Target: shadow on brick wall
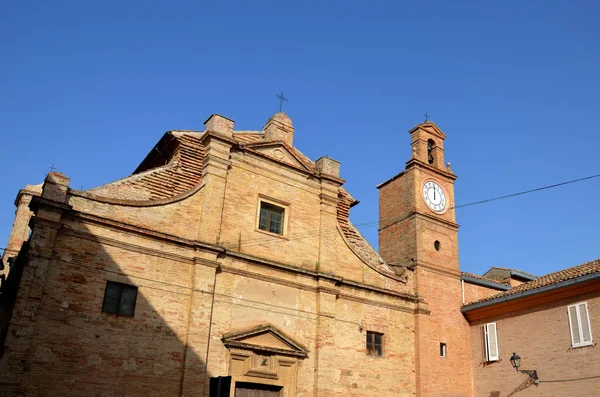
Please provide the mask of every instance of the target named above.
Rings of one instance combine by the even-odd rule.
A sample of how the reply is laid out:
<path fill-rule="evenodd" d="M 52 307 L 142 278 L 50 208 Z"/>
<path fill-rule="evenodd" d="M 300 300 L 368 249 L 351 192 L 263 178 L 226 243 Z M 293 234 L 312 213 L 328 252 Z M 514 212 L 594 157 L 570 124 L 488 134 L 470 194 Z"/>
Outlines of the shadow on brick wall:
<path fill-rule="evenodd" d="M 161 269 L 161 261 L 142 253 L 131 251 L 118 244 L 109 246 L 74 217 L 59 228 L 52 250 L 46 259 L 40 259 L 37 252 L 24 245 L 18 263 L 21 269 L 14 268 L 13 281 L 5 285 L 20 281 L 10 322 L 6 322 L 11 310 L 5 312 L 6 338 L 0 364 L 0 395 L 123 396 L 154 396 L 207 395 L 209 373 L 205 370 L 206 349 L 188 348 L 192 292 L 190 277 L 178 279 L 168 273 L 179 264 L 167 263 Z M 136 286 L 138 291 L 133 318 L 102 312 L 107 280 Z M 208 332 L 209 321 L 200 325 L 204 330 L 195 329 L 197 336 Z M 188 272 L 192 265 L 180 263 L 182 273 Z M 44 234 L 36 235 L 35 228 L 31 240 L 45 238 Z M 10 310 L 12 302 L 6 301 L 2 307 Z M 75 234 L 69 223 L 76 225 L 78 229 Z M 22 269 L 22 277 L 16 277 Z"/>

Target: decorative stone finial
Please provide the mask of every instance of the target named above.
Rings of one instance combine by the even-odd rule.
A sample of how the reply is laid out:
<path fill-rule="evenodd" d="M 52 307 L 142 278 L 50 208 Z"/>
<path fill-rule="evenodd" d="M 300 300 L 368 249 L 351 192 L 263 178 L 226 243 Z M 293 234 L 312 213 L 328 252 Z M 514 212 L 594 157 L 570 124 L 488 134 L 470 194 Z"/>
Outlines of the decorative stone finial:
<path fill-rule="evenodd" d="M 449 162 L 447 162 L 447 168 L 448 172 L 452 172 L 451 165 L 451 163 Z"/>
<path fill-rule="evenodd" d="M 291 119 L 283 112 L 279 112 L 271 117 L 266 124 L 263 129 L 265 133 L 265 141 L 282 141 L 289 145 L 289 146 L 293 146 L 293 142 L 294 128 Z"/>
<path fill-rule="evenodd" d="M 234 121 L 226 117 L 216 114 L 212 114 L 204 123 L 206 127 L 206 131 L 218 133 L 230 137 L 233 135 Z"/>
<path fill-rule="evenodd" d="M 43 185 L 42 190 L 41 196 L 47 199 L 63 203 L 66 199 L 67 194 L 69 186 L 70 179 L 66 176 L 59 172 L 55 171 L 47 174 Z"/>
<path fill-rule="evenodd" d="M 326 156 L 323 156 L 316 161 L 315 164 L 317 171 L 322 174 L 337 177 L 339 178 L 340 174 L 340 162 L 337 161 Z"/>

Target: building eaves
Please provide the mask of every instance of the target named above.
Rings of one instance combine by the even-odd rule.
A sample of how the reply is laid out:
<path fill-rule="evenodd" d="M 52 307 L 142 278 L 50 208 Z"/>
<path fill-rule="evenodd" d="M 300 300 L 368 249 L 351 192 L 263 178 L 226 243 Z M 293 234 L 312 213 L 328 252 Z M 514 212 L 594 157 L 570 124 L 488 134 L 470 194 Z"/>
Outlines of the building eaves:
<path fill-rule="evenodd" d="M 468 304 L 462 307 L 461 311 L 465 312 L 524 297 L 545 292 L 583 282 L 598 279 L 600 280 L 600 259 L 598 259 L 581 265 L 565 269 L 545 275 L 527 283 L 522 284 L 511 289 L 482 299 Z"/>
<path fill-rule="evenodd" d="M 498 290 L 505 291 L 511 289 L 511 286 L 506 284 L 500 283 L 495 280 L 488 279 L 480 276 L 465 272 L 461 272 L 461 280 L 465 281 L 472 284 L 493 288 Z"/>
<path fill-rule="evenodd" d="M 497 270 L 502 270 L 508 272 L 512 276 L 520 277 L 521 278 L 530 281 L 536 280 L 539 277 L 532 274 L 524 272 L 518 269 L 510 268 L 498 267 L 492 266 L 488 272 L 486 272 L 486 274 L 492 270 L 496 269 Z"/>

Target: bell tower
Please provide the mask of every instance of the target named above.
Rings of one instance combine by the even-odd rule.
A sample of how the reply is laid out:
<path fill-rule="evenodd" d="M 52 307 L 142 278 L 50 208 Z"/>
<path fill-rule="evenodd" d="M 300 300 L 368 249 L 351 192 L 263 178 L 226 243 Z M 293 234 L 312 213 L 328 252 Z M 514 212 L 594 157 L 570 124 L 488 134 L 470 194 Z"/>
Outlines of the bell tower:
<path fill-rule="evenodd" d="M 454 207 L 454 182 L 457 177 L 444 163 L 444 145 L 445 135 L 431 120 L 410 129 L 412 152 L 411 158 L 406 162 L 406 170 L 378 186 L 380 191 L 379 242 L 380 253 L 385 260 L 392 264 L 414 268 L 420 266 L 442 268 L 449 271 L 458 272 L 457 229 Z"/>
<path fill-rule="evenodd" d="M 433 122 L 427 121 L 410 129 L 412 152 L 404 171 L 378 186 L 380 195 L 379 222 L 379 248 L 381 256 L 389 263 L 396 266 L 405 266 L 413 273 L 415 293 L 421 300 L 415 312 L 415 339 L 417 396 L 435 396 L 448 395 L 449 390 L 455 396 L 472 396 L 471 367 L 464 362 L 471 362 L 470 328 L 461 313 L 462 293 L 458 256 L 458 226 L 455 215 L 454 182 L 457 177 L 444 162 L 444 143 L 446 136 Z"/>

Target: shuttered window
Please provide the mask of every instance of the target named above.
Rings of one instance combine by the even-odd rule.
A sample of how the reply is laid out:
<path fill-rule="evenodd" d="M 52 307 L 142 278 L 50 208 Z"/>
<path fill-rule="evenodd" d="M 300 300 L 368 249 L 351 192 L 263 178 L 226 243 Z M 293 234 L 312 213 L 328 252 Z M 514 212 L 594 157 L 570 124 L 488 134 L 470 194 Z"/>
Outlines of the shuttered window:
<path fill-rule="evenodd" d="M 108 281 L 106 285 L 105 294 L 103 302 L 102 311 L 106 313 L 116 314 L 122 316 L 133 317 L 135 309 L 138 288 L 131 285 Z"/>
<path fill-rule="evenodd" d="M 485 351 L 485 355 L 486 361 L 499 361 L 499 356 L 497 334 L 496 323 L 488 323 L 484 325 L 483 331 L 484 329 Z"/>
<path fill-rule="evenodd" d="M 578 347 L 587 346 L 592 344 L 592 338 L 590 322 L 588 313 L 587 302 L 583 302 L 574 305 L 568 306 L 568 313 L 571 336 L 572 347 Z"/>

